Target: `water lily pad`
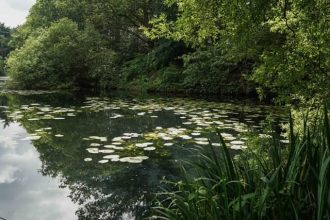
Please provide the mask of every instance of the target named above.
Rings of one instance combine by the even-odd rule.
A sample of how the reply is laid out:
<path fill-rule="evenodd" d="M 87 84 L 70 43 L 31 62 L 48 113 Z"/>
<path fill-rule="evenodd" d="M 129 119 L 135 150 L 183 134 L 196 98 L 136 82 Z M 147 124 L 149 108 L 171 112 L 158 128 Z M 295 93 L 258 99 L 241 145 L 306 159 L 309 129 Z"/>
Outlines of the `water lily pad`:
<path fill-rule="evenodd" d="M 107 138 L 105 137 L 101 137 L 98 139 L 102 142 L 106 142 L 107 140 Z"/>
<path fill-rule="evenodd" d="M 207 142 L 209 140 L 206 138 L 193 138 L 197 141 L 203 141 Z"/>
<path fill-rule="evenodd" d="M 88 148 L 86 149 L 89 153 L 96 154 L 100 151 L 99 150 L 98 148 Z"/>
<path fill-rule="evenodd" d="M 147 147 L 153 144 L 152 142 L 148 142 L 144 143 L 139 143 L 135 144 L 136 147 L 143 148 Z"/>
<path fill-rule="evenodd" d="M 240 150 L 248 148 L 247 147 L 243 145 L 233 145 L 229 147 L 234 150 Z"/>
<path fill-rule="evenodd" d="M 291 142 L 288 140 L 280 140 L 280 142 L 285 144 L 289 144 Z"/>
<path fill-rule="evenodd" d="M 188 135 L 183 135 L 179 137 L 183 138 L 181 139 L 188 140 L 192 139 L 193 138 Z"/>
<path fill-rule="evenodd" d="M 124 117 L 124 116 L 119 114 L 115 114 L 115 115 L 109 118 L 114 119 Z"/>
<path fill-rule="evenodd" d="M 220 133 L 222 137 L 232 137 L 233 135 L 232 134 L 224 133 Z"/>
<path fill-rule="evenodd" d="M 125 158 L 120 158 L 119 161 L 121 162 L 136 163 L 142 163 L 143 161 L 143 159 L 135 157 L 123 157 Z"/>
<path fill-rule="evenodd" d="M 103 150 L 99 150 L 99 153 L 104 153 L 109 154 L 114 152 L 114 150 L 104 149 Z"/>
<path fill-rule="evenodd" d="M 138 156 L 134 157 L 137 159 L 146 160 L 150 158 L 147 156 Z"/>
<path fill-rule="evenodd" d="M 39 121 L 41 119 L 39 118 L 32 118 L 28 119 L 28 121 Z"/>
<path fill-rule="evenodd" d="M 202 134 L 198 132 L 194 132 L 190 134 L 193 136 L 200 136 Z"/>
<path fill-rule="evenodd" d="M 168 140 L 173 140 L 174 138 L 166 136 L 161 137 L 162 139 L 167 141 Z"/>
<path fill-rule="evenodd" d="M 105 148 L 111 148 L 112 149 L 116 147 L 115 145 L 104 145 Z"/>
<path fill-rule="evenodd" d="M 110 159 L 110 160 L 114 159 L 118 159 L 121 157 L 118 155 L 107 155 L 102 157 L 105 159 Z"/>
<path fill-rule="evenodd" d="M 230 144 L 235 145 L 242 145 L 246 143 L 242 141 L 241 141 L 231 141 Z"/>
<path fill-rule="evenodd" d="M 154 147 L 145 147 L 147 148 L 143 148 L 143 150 L 148 151 L 152 151 L 157 149 Z"/>
<path fill-rule="evenodd" d="M 207 145 L 210 143 L 206 141 L 195 141 L 196 144 L 201 145 Z"/>
<path fill-rule="evenodd" d="M 122 141 L 122 137 L 116 137 L 112 139 L 112 141 L 117 142 Z"/>
<path fill-rule="evenodd" d="M 41 136 L 35 135 L 34 135 L 21 139 L 24 140 L 37 140 L 41 139 Z"/>
<path fill-rule="evenodd" d="M 225 139 L 223 140 L 232 141 L 236 139 L 236 137 L 231 136 L 222 137 Z"/>

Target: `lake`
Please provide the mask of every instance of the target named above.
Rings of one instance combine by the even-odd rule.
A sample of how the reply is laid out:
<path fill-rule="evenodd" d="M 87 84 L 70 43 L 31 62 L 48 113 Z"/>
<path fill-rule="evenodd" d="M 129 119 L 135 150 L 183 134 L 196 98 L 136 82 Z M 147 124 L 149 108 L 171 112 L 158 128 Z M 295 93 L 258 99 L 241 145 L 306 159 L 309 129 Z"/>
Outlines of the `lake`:
<path fill-rule="evenodd" d="M 271 125 L 275 126 L 287 121 L 286 112 L 282 109 L 271 106 L 260 105 L 247 101 L 219 101 L 211 99 L 151 96 L 134 96 L 122 93 L 102 96 L 88 94 L 21 92 L 12 92 L 0 93 L 0 217 L 10 220 L 95 219 L 142 219 L 150 214 L 150 207 L 159 188 L 161 179 L 180 179 L 180 166 L 183 161 L 190 161 L 197 156 L 193 149 L 197 147 L 209 147 L 209 139 L 214 147 L 218 147 L 220 142 L 214 130 L 219 129 L 231 150 L 234 154 L 248 149 L 247 136 L 252 133 L 268 137 L 261 129 L 269 124 L 264 122 L 266 118 L 271 119 Z"/>

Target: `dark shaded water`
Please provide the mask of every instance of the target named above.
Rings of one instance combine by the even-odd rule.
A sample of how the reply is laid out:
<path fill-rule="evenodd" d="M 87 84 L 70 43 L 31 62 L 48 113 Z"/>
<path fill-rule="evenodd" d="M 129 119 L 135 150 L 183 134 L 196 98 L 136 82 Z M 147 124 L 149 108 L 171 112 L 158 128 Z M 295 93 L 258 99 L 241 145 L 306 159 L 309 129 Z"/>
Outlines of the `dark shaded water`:
<path fill-rule="evenodd" d="M 150 205 L 154 199 L 154 195 L 159 189 L 160 180 L 164 178 L 179 178 L 178 164 L 183 160 L 189 160 L 194 154 L 188 149 L 197 145 L 207 147 L 209 137 L 215 146 L 219 144 L 214 135 L 215 127 L 220 130 L 233 151 L 248 149 L 245 135 L 247 131 L 260 132 L 263 120 L 271 115 L 277 124 L 285 121 L 281 110 L 273 107 L 252 105 L 244 103 L 214 102 L 196 99 L 149 97 L 138 98 L 124 95 L 109 97 L 88 97 L 69 94 L 0 94 L 0 216 L 9 220 L 68 219 L 141 219 L 149 215 Z"/>

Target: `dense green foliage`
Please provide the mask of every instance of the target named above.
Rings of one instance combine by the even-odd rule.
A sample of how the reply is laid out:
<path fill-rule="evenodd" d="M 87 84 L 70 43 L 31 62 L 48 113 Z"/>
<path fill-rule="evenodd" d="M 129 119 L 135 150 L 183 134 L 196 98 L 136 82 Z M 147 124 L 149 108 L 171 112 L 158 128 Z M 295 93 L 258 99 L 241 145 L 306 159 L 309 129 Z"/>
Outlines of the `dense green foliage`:
<path fill-rule="evenodd" d="M 278 1 L 244 0 L 234 1 L 210 1 L 206 4 L 199 0 L 131 1 L 103 0 L 91 1 L 60 0 L 52 1 L 38 0 L 31 10 L 26 23 L 14 33 L 11 45 L 18 50 L 11 54 L 8 70 L 14 82 L 11 86 L 29 88 L 60 88 L 89 86 L 103 88 L 121 88 L 132 89 L 139 88 L 166 91 L 186 91 L 202 93 L 230 94 L 251 93 L 257 89 L 260 95 L 276 94 L 283 100 L 302 98 L 323 98 L 329 95 L 330 31 L 329 24 L 330 8 L 326 1 L 321 0 L 305 1 L 296 1 L 284 0 Z M 52 32 L 71 40 L 62 40 L 50 37 Z M 70 22 L 72 34 L 63 25 Z M 80 53 L 68 62 L 68 58 L 75 53 Z M 55 49 L 49 47 L 53 44 L 59 46 Z M 52 85 L 48 85 L 48 79 L 52 79 Z M 29 61 L 20 62 L 27 56 Z M 33 83 L 38 78 L 41 83 Z M 58 65 L 60 61 L 64 61 L 62 65 Z"/>
<path fill-rule="evenodd" d="M 11 54 L 7 64 L 9 74 L 13 80 L 9 86 L 17 88 L 36 89 L 49 89 L 83 87 L 89 86 L 94 87 L 115 87 L 121 77 L 121 69 L 125 62 L 129 61 L 140 55 L 148 52 L 154 43 L 145 37 L 139 27 L 147 25 L 149 20 L 162 8 L 161 1 L 151 1 L 147 0 L 138 2 L 132 1 L 106 1 L 100 0 L 95 2 L 85 1 L 62 0 L 52 1 L 39 0 L 32 8 L 25 24 L 19 27 L 12 37 L 11 44 L 16 50 Z"/>
<path fill-rule="evenodd" d="M 195 172 L 189 171 L 192 175 L 183 170 L 185 178 L 179 182 L 168 182 L 170 187 L 157 197 L 161 200 L 155 210 L 158 219 L 161 219 L 240 219 L 330 219 L 330 186 L 329 182 L 330 176 L 330 124 L 326 110 L 323 119 L 310 127 L 304 120 L 304 131 L 300 136 L 294 132 L 292 122 L 290 128 L 290 143 L 288 147 L 281 144 L 275 139 L 265 138 L 250 139 L 249 148 L 232 159 L 224 141 L 219 133 L 222 145 L 219 149 L 213 147 L 208 151 L 204 149 L 200 150 L 199 162 L 194 163 L 189 167 Z"/>
<path fill-rule="evenodd" d="M 250 59 L 254 64 L 250 72 L 253 80 L 259 84 L 262 96 L 267 91 L 279 94 L 283 98 L 288 99 L 290 95 L 295 98 L 328 97 L 330 84 L 329 65 L 330 58 L 329 35 L 330 28 L 329 24 L 330 12 L 329 4 L 324 0 L 302 1 L 292 1 L 288 0 L 278 1 L 263 1 L 259 0 L 249 1 L 242 0 L 236 1 L 209 1 L 206 5 L 204 1 L 194 0 L 167 0 L 166 3 L 170 6 L 178 6 L 178 17 L 174 20 L 168 17 L 165 13 L 151 21 L 152 29 L 145 28 L 146 34 L 153 39 L 165 37 L 176 41 L 180 40 L 196 48 L 210 48 L 210 45 L 216 45 L 219 49 L 222 59 L 227 63 L 240 63 Z"/>
<path fill-rule="evenodd" d="M 11 34 L 11 30 L 2 23 L 0 23 L 0 76 L 5 75 L 5 59 L 9 53 L 10 52 L 10 48 L 8 44 L 10 39 Z"/>

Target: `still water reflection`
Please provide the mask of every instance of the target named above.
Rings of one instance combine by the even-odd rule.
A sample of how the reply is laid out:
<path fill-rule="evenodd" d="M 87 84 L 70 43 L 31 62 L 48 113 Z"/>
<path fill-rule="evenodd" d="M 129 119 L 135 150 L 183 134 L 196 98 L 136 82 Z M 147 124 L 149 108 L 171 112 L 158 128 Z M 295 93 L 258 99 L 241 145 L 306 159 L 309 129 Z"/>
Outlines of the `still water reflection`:
<path fill-rule="evenodd" d="M 0 129 L 0 216 L 9 219 L 24 219 L 28 220 L 37 219 L 75 219 L 75 211 L 78 207 L 68 199 L 69 189 L 58 189 L 59 181 L 50 177 L 41 175 L 38 171 L 41 167 L 41 162 L 37 151 L 28 141 L 21 141 L 27 134 L 26 130 L 17 123 L 11 123 L 4 128 L 3 120 L 0 125 L 4 129 Z"/>
<path fill-rule="evenodd" d="M 0 100 L 0 216 L 9 220 L 27 219 L 141 219 L 148 216 L 155 192 L 159 189 L 160 180 L 164 177 L 173 179 L 179 177 L 178 166 L 180 161 L 189 159 L 193 154 L 188 149 L 196 145 L 202 146 L 207 145 L 209 137 L 217 147 L 217 140 L 212 134 L 215 128 L 220 129 L 229 146 L 234 151 L 247 149 L 245 133 L 249 131 L 260 132 L 263 119 L 271 114 L 278 124 L 285 120 L 278 109 L 268 107 L 243 104 L 223 103 L 189 99 L 149 97 L 145 98 L 119 97 L 84 97 L 65 94 L 32 94 L 28 95 L 2 94 Z"/>

